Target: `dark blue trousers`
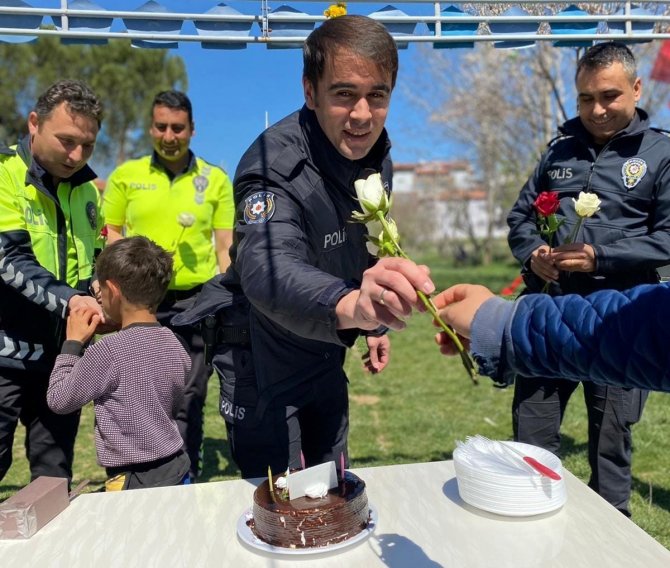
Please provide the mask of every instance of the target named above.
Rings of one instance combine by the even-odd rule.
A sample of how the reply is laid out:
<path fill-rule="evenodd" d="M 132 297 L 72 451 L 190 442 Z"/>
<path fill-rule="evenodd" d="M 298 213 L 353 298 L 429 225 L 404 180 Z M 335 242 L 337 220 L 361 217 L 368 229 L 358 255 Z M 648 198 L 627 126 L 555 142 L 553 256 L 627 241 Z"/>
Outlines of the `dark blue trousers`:
<path fill-rule="evenodd" d="M 15 431 L 19 421 L 24 425 L 26 430 L 25 445 L 32 481 L 40 476 L 48 476 L 72 479 L 72 469 L 75 440 L 79 424 L 80 412 L 64 415 L 55 414 L 47 407 L 46 394 L 50 373 L 2 368 L 0 372 L 0 481 L 4 478 L 12 463 L 12 450 Z"/>
<path fill-rule="evenodd" d="M 623 513 L 630 517 L 629 500 L 632 483 L 631 465 L 632 451 L 632 437 L 631 426 L 639 421 L 649 391 L 599 385 L 584 380 L 583 385 L 588 418 L 588 456 L 591 469 L 590 487 Z M 513 405 L 514 440 L 539 446 L 560 456 L 560 428 L 569 399 L 580 383 L 576 381 L 533 378 L 516 377 Z"/>

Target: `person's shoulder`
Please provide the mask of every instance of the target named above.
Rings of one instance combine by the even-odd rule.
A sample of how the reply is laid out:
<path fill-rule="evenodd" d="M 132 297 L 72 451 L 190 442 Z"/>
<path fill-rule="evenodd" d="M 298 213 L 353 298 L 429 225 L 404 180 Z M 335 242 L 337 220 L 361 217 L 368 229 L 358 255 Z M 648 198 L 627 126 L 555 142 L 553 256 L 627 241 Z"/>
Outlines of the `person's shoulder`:
<path fill-rule="evenodd" d="M 13 156 L 17 153 L 15 148 L 11 148 L 3 143 L 4 142 L 0 142 L 0 160 Z"/>
<path fill-rule="evenodd" d="M 199 156 L 196 156 L 196 160 L 199 170 L 206 169 L 210 173 L 222 176 L 229 177 L 228 172 L 224 168 L 213 163 Z"/>
<path fill-rule="evenodd" d="M 110 177 L 114 176 L 125 175 L 131 172 L 149 167 L 151 159 L 151 155 L 147 155 L 129 159 L 120 164 L 111 172 Z"/>
<path fill-rule="evenodd" d="M 656 137 L 668 144 L 670 144 L 670 130 L 665 129 L 655 126 L 651 126 L 648 130 L 649 135 Z"/>
<path fill-rule="evenodd" d="M 6 163 L 10 163 L 18 159 L 22 162 L 17 152 L 16 146 L 9 147 L 4 145 L 3 143 L 0 143 L 0 164 Z"/>
<path fill-rule="evenodd" d="M 243 175 L 261 172 L 266 175 L 271 169 L 284 178 L 290 174 L 298 164 L 307 158 L 307 153 L 304 147 L 305 139 L 299 120 L 299 112 L 295 112 L 267 129 L 256 139 L 243 155 L 238 166 L 235 177 L 239 178 Z"/>

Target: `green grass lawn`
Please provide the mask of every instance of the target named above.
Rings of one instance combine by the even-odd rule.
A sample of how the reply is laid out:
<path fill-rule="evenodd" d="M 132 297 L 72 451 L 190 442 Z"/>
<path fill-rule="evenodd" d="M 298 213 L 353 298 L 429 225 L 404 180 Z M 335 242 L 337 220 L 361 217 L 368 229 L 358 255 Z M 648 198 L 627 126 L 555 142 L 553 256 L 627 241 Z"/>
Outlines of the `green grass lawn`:
<path fill-rule="evenodd" d="M 346 365 L 351 382 L 351 413 L 350 454 L 352 467 L 360 467 L 451 459 L 456 441 L 477 433 L 494 438 L 510 440 L 512 389 L 495 389 L 489 379 L 482 377 L 478 386 L 474 386 L 461 367 L 459 360 L 442 357 L 433 342 L 434 329 L 428 316 L 418 315 L 413 318 L 404 333 L 392 333 L 393 348 L 389 367 L 380 375 L 365 374 L 360 363 L 361 344 L 352 349 Z M 666 394 L 652 392 L 641 421 L 634 429 L 634 485 L 631 505 L 634 521 L 665 546 L 670 547 L 670 399 Z M 210 382 L 206 413 L 205 464 L 203 482 L 234 478 L 239 474 L 230 458 L 223 421 L 217 413 L 218 382 L 214 377 Z M 563 461 L 566 468 L 586 482 L 589 472 L 586 453 L 587 433 L 586 416 L 580 387 L 574 394 L 563 425 Z M 95 462 L 92 409 L 89 405 L 84 411 L 77 444 L 75 466 L 75 483 L 82 479 L 91 479 L 90 489 L 95 490 L 104 483 L 104 472 Z M 432 269 L 439 288 L 460 280 L 485 282 L 497 292 L 515 276 L 515 268 L 511 266 L 459 271 Z M 14 454 L 15 464 L 0 485 L 0 500 L 5 498 L 29 481 L 29 476 L 23 452 L 23 429 L 19 427 Z"/>

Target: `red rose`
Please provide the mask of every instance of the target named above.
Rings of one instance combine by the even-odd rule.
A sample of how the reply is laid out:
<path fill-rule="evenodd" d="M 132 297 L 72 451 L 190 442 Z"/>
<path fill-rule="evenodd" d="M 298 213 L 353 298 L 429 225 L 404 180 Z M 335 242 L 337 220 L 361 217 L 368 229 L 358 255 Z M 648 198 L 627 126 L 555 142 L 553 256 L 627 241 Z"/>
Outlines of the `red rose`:
<path fill-rule="evenodd" d="M 559 207 L 560 203 L 557 192 L 550 191 L 546 191 L 539 194 L 533 205 L 538 214 L 544 217 L 548 217 L 553 214 L 555 214 Z"/>

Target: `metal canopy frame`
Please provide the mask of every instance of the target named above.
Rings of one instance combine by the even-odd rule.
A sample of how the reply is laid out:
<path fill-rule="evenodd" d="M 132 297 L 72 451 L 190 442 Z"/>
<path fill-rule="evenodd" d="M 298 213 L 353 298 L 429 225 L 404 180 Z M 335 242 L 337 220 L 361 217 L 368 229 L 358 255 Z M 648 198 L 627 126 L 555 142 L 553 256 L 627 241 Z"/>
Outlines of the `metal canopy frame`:
<path fill-rule="evenodd" d="M 285 11 L 274 14 L 270 11 L 268 0 L 239 0 L 234 3 L 258 7 L 255 14 L 219 14 L 160 11 L 133 11 L 73 9 L 71 0 L 54 0 L 60 7 L 49 8 L 17 7 L 15 2 L 0 1 L 0 26 L 6 23 L 7 16 L 42 16 L 42 27 L 0 27 L 0 36 L 53 36 L 77 40 L 126 39 L 160 42 L 182 42 L 201 42 L 205 44 L 218 44 L 222 47 L 244 47 L 248 44 L 301 44 L 309 32 L 297 29 L 292 36 L 285 28 L 280 35 L 273 35 L 273 23 L 289 29 L 291 24 L 319 23 L 325 21 L 325 16 Z M 391 29 L 391 33 L 400 44 L 431 43 L 441 47 L 457 44 L 480 42 L 526 42 L 549 41 L 565 43 L 604 40 L 615 40 L 636 42 L 670 38 L 670 16 L 641 13 L 631 1 L 617 3 L 621 13 L 605 14 L 568 15 L 564 14 L 478 16 L 467 13 L 459 2 L 443 3 L 426 0 L 401 0 L 394 7 L 412 4 L 425 5 L 428 13 L 424 15 L 384 15 L 384 11 L 375 13 L 375 19 L 396 30 L 398 24 L 405 24 L 412 28 L 419 24 L 429 25 L 430 34 L 398 33 Z M 210 33 L 200 31 L 196 34 L 178 33 L 144 32 L 126 29 L 122 31 L 79 29 L 70 26 L 70 18 L 101 18 L 109 21 L 114 20 L 172 21 L 182 26 L 184 21 L 228 24 L 249 23 L 249 35 L 222 32 Z M 594 32 L 556 33 L 550 29 L 553 23 L 578 24 L 592 23 L 598 29 Z M 490 33 L 483 24 L 505 24 L 511 30 L 506 33 Z M 514 2 L 515 7 L 533 4 L 558 4 L 549 0 L 522 1 Z M 524 30 L 531 24 L 544 27 L 532 33 L 514 31 L 514 23 Z M 453 26 L 470 26 L 477 25 L 477 31 L 454 33 Z M 442 10 L 452 5 L 464 12 L 455 16 L 445 15 Z M 45 27 L 44 19 L 50 17 L 59 24 L 57 28 Z M 348 0 L 351 14 L 356 3 L 372 3 L 365 0 Z M 474 0 L 466 4 L 497 4 L 483 0 Z M 645 4 L 657 4 L 664 10 L 669 3 L 658 1 Z M 442 35 L 445 24 L 450 27 L 449 35 Z M 212 0 L 212 8 L 226 5 Z M 580 5 L 603 4 L 594 0 Z M 623 30 L 612 32 L 611 23 Z M 97 0 L 101 3 L 114 4 L 113 0 Z M 257 24 L 258 30 L 254 36 L 253 24 Z M 293 0 L 292 4 L 299 4 L 305 0 Z M 326 8 L 329 2 L 325 0 L 322 7 Z M 146 4 L 159 4 L 153 1 Z"/>

